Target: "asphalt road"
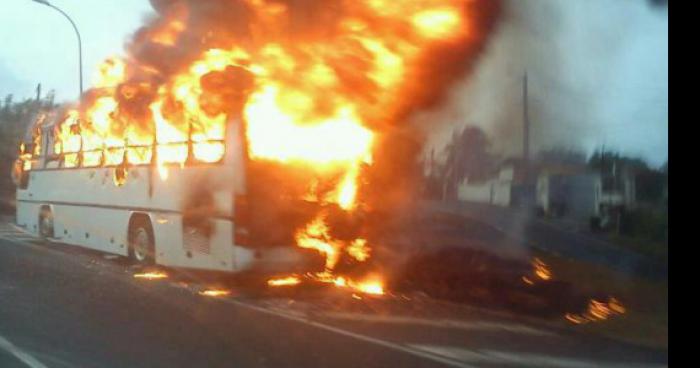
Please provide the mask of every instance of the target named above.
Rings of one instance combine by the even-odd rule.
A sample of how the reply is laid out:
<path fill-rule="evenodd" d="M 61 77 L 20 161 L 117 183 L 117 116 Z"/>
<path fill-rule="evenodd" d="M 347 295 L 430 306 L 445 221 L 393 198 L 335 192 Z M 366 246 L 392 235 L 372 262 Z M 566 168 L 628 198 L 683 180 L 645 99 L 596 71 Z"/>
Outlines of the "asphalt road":
<path fill-rule="evenodd" d="M 220 278 L 167 269 L 168 279 L 148 280 L 133 278 L 134 273 L 143 271 L 119 259 L 69 246 L 39 240 L 4 221 L 0 225 L 0 367 L 410 367 L 659 367 L 667 365 L 668 354 L 583 335 L 555 330 L 514 317 L 435 301 L 420 296 L 391 294 L 381 297 L 362 296 L 331 288 L 311 287 L 259 290 Z M 211 287 L 223 288 L 231 293 L 222 297 L 202 296 L 200 292 Z"/>

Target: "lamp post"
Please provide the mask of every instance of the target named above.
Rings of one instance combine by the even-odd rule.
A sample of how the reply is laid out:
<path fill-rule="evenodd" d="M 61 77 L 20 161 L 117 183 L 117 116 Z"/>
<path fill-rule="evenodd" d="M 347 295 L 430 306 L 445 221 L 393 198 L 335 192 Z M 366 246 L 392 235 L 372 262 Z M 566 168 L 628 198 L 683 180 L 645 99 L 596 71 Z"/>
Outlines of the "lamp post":
<path fill-rule="evenodd" d="M 78 42 L 79 60 L 79 83 L 80 93 L 79 97 L 82 96 L 83 91 L 82 54 L 82 43 L 80 34 L 76 25 L 72 19 L 63 11 L 59 8 L 53 5 L 46 0 L 31 0 L 37 3 L 47 6 L 54 9 L 63 15 L 71 24 L 76 34 Z"/>

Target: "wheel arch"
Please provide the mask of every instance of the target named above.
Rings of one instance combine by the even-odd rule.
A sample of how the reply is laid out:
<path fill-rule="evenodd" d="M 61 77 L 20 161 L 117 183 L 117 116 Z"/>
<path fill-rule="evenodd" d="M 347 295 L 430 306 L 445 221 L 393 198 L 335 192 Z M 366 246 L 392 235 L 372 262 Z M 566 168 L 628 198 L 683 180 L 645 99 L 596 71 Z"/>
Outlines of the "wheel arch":
<path fill-rule="evenodd" d="M 55 230 L 55 213 L 54 208 L 52 204 L 43 204 L 39 206 L 38 212 L 36 218 L 36 230 L 41 236 L 42 232 L 42 228 L 44 220 L 48 213 L 51 218 L 51 233 Z M 50 234 L 52 236 L 55 234 Z"/>

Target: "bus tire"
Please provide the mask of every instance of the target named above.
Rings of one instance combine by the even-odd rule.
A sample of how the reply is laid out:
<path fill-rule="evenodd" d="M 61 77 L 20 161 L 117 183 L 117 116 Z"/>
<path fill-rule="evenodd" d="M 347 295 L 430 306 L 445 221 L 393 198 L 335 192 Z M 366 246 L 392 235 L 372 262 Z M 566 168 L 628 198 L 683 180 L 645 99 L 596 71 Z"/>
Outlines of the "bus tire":
<path fill-rule="evenodd" d="M 51 210 L 49 206 L 42 206 L 40 210 L 39 217 L 39 234 L 43 239 L 50 238 L 54 238 L 54 217 Z"/>
<path fill-rule="evenodd" d="M 136 263 L 149 265 L 154 263 L 155 259 L 155 241 L 152 226 L 147 216 L 135 216 L 130 223 L 129 230 L 129 258 Z"/>

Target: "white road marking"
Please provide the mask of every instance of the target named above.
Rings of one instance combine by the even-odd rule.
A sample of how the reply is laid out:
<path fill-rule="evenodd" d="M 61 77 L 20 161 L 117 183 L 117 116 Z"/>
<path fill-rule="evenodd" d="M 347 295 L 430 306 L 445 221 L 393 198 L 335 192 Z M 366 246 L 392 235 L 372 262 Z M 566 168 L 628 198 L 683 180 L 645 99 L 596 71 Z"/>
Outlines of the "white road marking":
<path fill-rule="evenodd" d="M 32 241 L 39 240 L 40 238 L 23 228 L 11 223 L 7 223 L 2 227 L 0 227 L 0 238 L 7 240 Z"/>
<path fill-rule="evenodd" d="M 2 239 L 10 241 L 14 241 L 29 242 L 37 240 L 36 238 L 24 238 L 14 237 L 4 236 L 0 236 L 0 239 Z"/>
<path fill-rule="evenodd" d="M 458 360 L 474 364 L 483 363 L 500 363 L 521 364 L 526 363 L 534 367 L 551 368 L 646 368 L 668 367 L 664 365 L 634 363 L 610 362 L 583 360 L 577 358 L 567 357 L 558 357 L 540 354 L 517 352 L 512 352 L 489 350 L 472 350 L 459 347 L 449 346 L 421 345 L 416 344 L 411 346 L 417 349 Z"/>
<path fill-rule="evenodd" d="M 24 228 L 13 223 L 8 223 L 6 224 L 13 228 L 19 231 L 24 233 L 28 233 L 28 231 Z"/>
<path fill-rule="evenodd" d="M 4 337 L 0 335 L 0 349 L 4 350 L 11 354 L 19 360 L 26 365 L 31 368 L 48 368 L 44 364 L 29 354 L 23 351 L 17 347 Z"/>
<path fill-rule="evenodd" d="M 543 336 L 549 336 L 554 335 L 554 333 L 514 323 L 504 323 L 492 321 L 471 321 L 440 319 L 431 319 L 397 316 L 372 315 L 355 313 L 323 313 L 318 316 L 340 319 L 381 323 L 404 324 L 409 324 L 443 328 L 458 329 L 472 331 L 504 331 L 522 334 L 527 334 Z"/>

